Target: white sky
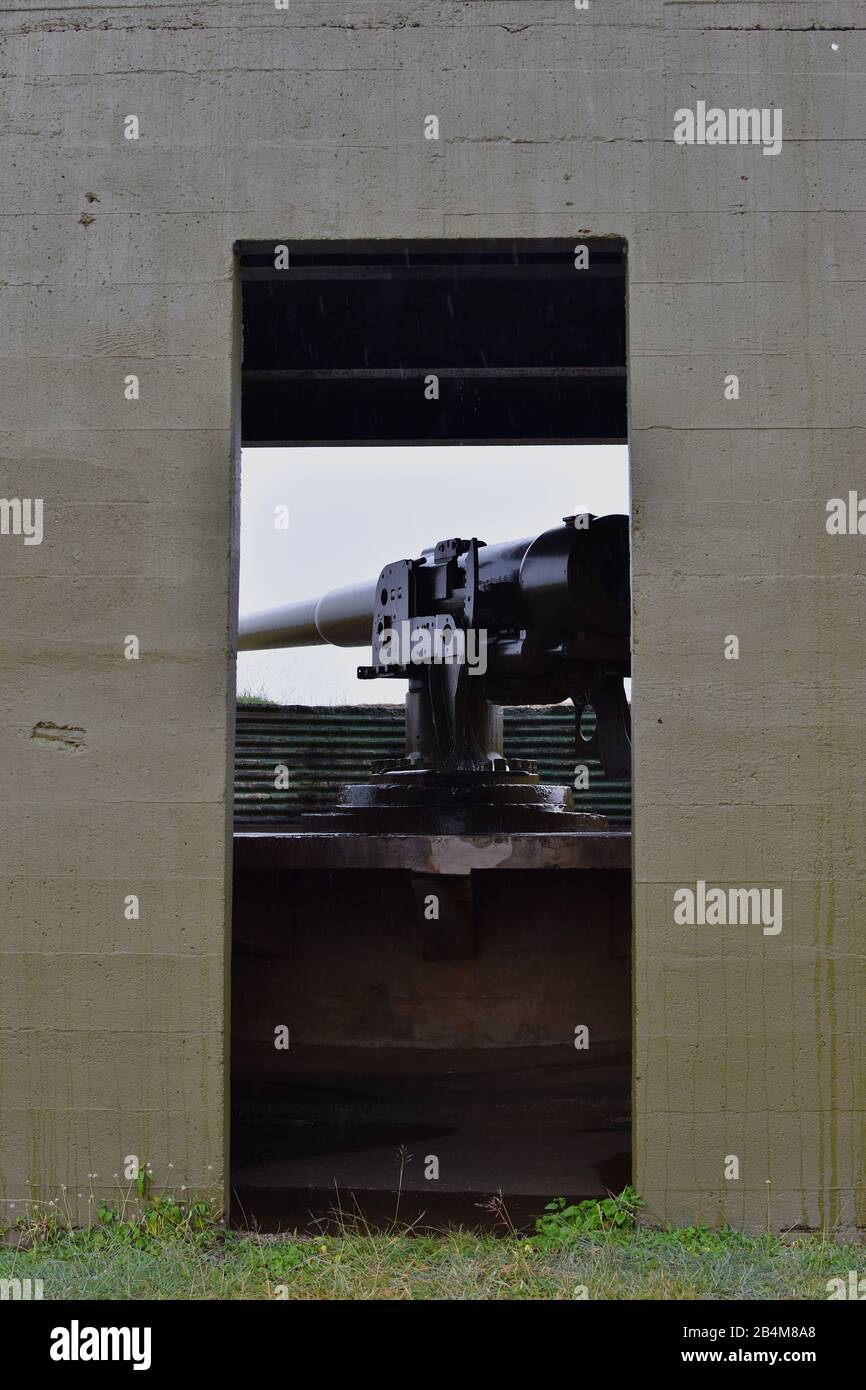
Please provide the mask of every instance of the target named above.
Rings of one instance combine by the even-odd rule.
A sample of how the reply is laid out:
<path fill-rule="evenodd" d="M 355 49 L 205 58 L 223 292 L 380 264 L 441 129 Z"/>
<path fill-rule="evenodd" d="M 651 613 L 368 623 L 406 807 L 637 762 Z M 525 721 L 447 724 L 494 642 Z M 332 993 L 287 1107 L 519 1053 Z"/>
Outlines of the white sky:
<path fill-rule="evenodd" d="M 416 556 L 442 538 L 475 536 L 490 543 L 537 534 L 582 509 L 599 514 L 629 511 L 627 446 L 495 446 L 379 446 L 245 449 L 242 454 L 240 614 L 318 595 L 333 587 L 377 578 L 386 562 Z M 369 650 L 323 647 L 238 654 L 238 694 L 263 695 L 280 703 L 320 704 L 401 703 L 405 693 L 405 683 L 385 680 L 359 682 L 355 668 L 369 661 Z M 275 507 L 288 506 L 288 530 L 275 527 Z"/>

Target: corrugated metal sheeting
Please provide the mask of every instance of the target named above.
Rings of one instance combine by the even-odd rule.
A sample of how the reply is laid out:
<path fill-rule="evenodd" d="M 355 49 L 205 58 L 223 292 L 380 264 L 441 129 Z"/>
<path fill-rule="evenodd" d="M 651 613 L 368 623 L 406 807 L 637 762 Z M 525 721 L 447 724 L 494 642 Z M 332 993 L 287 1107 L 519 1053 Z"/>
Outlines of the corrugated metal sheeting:
<path fill-rule="evenodd" d="M 236 825 L 248 825 L 291 818 L 306 810 L 324 810 L 335 804 L 339 787 L 345 783 L 367 781 L 373 761 L 404 755 L 404 706 L 335 706 L 331 707 L 238 705 L 235 748 L 234 804 Z M 505 709 L 504 748 L 509 756 L 536 760 L 543 783 L 573 786 L 575 774 L 574 715 L 571 705 L 551 708 L 519 707 Z M 583 759 L 589 770 L 589 790 L 574 792 L 576 807 L 608 816 L 611 824 L 620 827 L 630 825 L 631 782 L 607 780 L 598 761 Z"/>

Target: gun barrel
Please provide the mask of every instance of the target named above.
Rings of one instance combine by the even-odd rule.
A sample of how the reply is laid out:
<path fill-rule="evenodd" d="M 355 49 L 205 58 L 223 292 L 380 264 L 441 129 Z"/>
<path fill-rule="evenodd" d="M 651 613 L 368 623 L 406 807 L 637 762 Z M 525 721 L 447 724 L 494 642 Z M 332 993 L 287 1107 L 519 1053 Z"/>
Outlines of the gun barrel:
<path fill-rule="evenodd" d="M 304 647 L 326 644 L 342 647 L 370 647 L 376 591 L 376 580 L 331 590 L 318 598 L 300 601 L 251 614 L 240 619 L 238 649 L 245 650 Z"/>
<path fill-rule="evenodd" d="M 628 638 L 628 519 L 620 514 L 594 518 L 590 526 L 578 529 L 565 523 L 533 537 L 478 547 L 477 588 L 484 621 L 500 632 L 529 627 L 555 638 L 554 645 L 588 627 L 601 633 Z M 241 617 L 239 625 L 239 651 L 305 647 L 326 644 L 347 648 L 373 646 L 373 615 L 380 611 L 377 579 L 328 591 L 324 595 Z M 468 581 L 457 572 L 453 590 L 440 588 L 441 569 L 432 549 L 415 562 L 420 587 L 411 601 L 421 603 L 421 615 L 442 614 L 461 601 Z M 382 606 L 387 599 L 386 576 L 395 566 L 387 566 L 382 573 Z"/>

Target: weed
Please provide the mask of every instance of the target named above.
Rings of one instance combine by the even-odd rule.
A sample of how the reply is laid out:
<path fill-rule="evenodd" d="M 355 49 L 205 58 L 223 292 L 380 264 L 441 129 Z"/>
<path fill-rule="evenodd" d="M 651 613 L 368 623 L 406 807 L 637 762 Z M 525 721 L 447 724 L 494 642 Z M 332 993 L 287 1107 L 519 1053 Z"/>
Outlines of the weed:
<path fill-rule="evenodd" d="M 636 1212 L 644 1203 L 632 1186 L 626 1186 L 618 1196 L 611 1194 L 603 1200 L 589 1199 L 569 1205 L 564 1197 L 554 1198 L 544 1209 L 546 1214 L 539 1217 L 535 1224 L 535 1235 L 530 1242 L 540 1249 L 556 1249 L 569 1244 L 577 1238 L 596 1232 L 612 1232 L 629 1230 L 636 1226 Z"/>

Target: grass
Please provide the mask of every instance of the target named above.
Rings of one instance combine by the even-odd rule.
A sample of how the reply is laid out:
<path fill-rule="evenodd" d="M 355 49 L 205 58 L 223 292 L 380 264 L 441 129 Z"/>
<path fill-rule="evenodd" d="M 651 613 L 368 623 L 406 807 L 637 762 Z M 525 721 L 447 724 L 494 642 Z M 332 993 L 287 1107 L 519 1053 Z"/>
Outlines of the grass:
<path fill-rule="evenodd" d="M 639 1199 L 628 1189 L 608 1203 L 552 1203 L 531 1236 L 508 1229 L 500 1236 L 456 1229 L 434 1235 L 395 1228 L 378 1232 L 345 1220 L 333 1236 L 267 1236 L 229 1231 L 202 1213 L 205 1209 L 143 1194 L 143 1206 L 131 1217 L 105 1207 L 91 1228 L 77 1231 L 54 1215 L 19 1226 L 0 1249 L 0 1279 L 42 1279 L 46 1299 L 405 1300 L 692 1299 L 827 1300 L 827 1280 L 859 1267 L 860 1249 L 812 1235 L 748 1236 L 732 1230 L 700 1227 L 654 1230 L 634 1225 Z"/>
<path fill-rule="evenodd" d="M 236 704 L 239 706 L 250 706 L 254 707 L 265 706 L 269 706 L 276 707 L 277 702 L 272 699 L 267 695 L 263 683 L 257 692 L 247 688 L 237 693 L 236 698 Z"/>

